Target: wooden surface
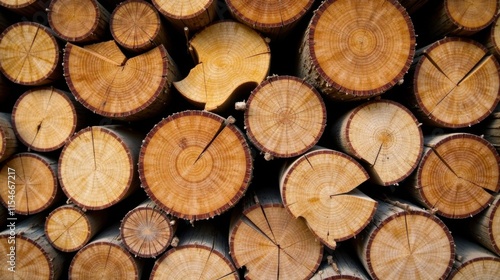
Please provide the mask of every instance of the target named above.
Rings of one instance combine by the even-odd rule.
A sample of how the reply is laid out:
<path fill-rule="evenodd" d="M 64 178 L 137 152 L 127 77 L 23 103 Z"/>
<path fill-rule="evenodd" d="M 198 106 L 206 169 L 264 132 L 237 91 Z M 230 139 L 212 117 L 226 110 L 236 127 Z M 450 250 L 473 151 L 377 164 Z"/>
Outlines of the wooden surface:
<path fill-rule="evenodd" d="M 18 146 L 18 140 L 14 132 L 11 121 L 11 115 L 6 113 L 0 113 L 0 162 L 5 160 L 15 153 Z"/>
<path fill-rule="evenodd" d="M 470 221 L 468 229 L 470 235 L 472 239 L 490 250 L 500 256 L 500 195 L 497 193 L 493 201 L 488 207 L 487 209 L 477 215 Z"/>
<path fill-rule="evenodd" d="M 322 264 L 314 276 L 309 280 L 322 280 L 326 279 L 331 280 L 366 280 L 371 279 L 366 272 L 360 263 L 356 260 L 356 256 L 354 256 L 351 248 L 339 247 L 326 256 L 326 260 Z M 349 246 L 346 243 L 345 246 Z"/>
<path fill-rule="evenodd" d="M 179 31 L 185 32 L 183 31 L 186 26 L 191 33 L 199 30 L 206 26 L 216 18 L 217 0 L 192 0 L 188 2 L 181 0 L 152 0 L 153 4 L 166 19 Z"/>
<path fill-rule="evenodd" d="M 457 260 L 454 264 L 453 268 L 448 279 L 453 280 L 477 279 L 481 280 L 494 279 L 500 274 L 500 258 L 478 245 L 458 236 L 454 236 L 455 238 Z"/>
<path fill-rule="evenodd" d="M 8 10 L 20 15 L 28 17 L 32 16 L 39 11 L 43 11 L 48 4 L 46 0 L 0 0 L 0 5 Z"/>

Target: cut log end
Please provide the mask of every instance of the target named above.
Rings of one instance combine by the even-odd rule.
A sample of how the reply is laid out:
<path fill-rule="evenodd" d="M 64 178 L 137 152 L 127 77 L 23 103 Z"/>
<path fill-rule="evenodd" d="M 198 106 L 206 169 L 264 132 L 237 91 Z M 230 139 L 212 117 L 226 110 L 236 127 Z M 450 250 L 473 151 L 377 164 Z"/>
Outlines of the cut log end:
<path fill-rule="evenodd" d="M 156 257 L 165 251 L 172 241 L 176 229 L 171 224 L 171 220 L 165 213 L 151 205 L 143 205 L 132 210 L 123 218 L 120 229 L 122 240 L 125 246 L 133 255 L 146 258 Z"/>
<path fill-rule="evenodd" d="M 160 13 L 180 31 L 187 27 L 189 31 L 194 32 L 206 26 L 216 17 L 217 1 L 215 0 L 193 0 L 189 2 L 189 5 L 183 4 L 183 1 L 175 0 L 177 1 L 165 0 L 152 0 L 153 5 L 158 9 Z"/>
<path fill-rule="evenodd" d="M 464 218 L 472 216 L 486 208 L 493 198 L 489 192 L 498 192 L 500 188 L 500 173 L 499 168 L 500 158 L 494 147 L 481 137 L 469 134 L 458 133 L 434 138 L 427 144 L 428 148 L 423 157 L 417 172 L 416 198 L 430 209 L 437 209 L 437 214 L 449 218 Z"/>
<path fill-rule="evenodd" d="M 280 182 L 281 193 L 284 204 L 294 217 L 303 217 L 312 231 L 327 246 L 333 249 L 336 247 L 336 242 L 345 240 L 355 236 L 371 221 L 376 209 L 377 202 L 355 189 L 359 185 L 368 179 L 368 174 L 355 160 L 344 154 L 332 150 L 320 149 L 308 153 L 296 160 L 283 172 Z"/>
<path fill-rule="evenodd" d="M 18 146 L 18 141 L 13 128 L 11 121 L 11 115 L 4 113 L 0 113 L 0 162 L 5 160 L 15 153 Z"/>
<path fill-rule="evenodd" d="M 328 95 L 336 99 L 344 100 L 365 99 L 382 93 L 394 86 L 402 78 L 409 68 L 413 59 L 415 43 L 415 34 L 410 18 L 402 6 L 396 0 L 383 0 L 371 1 L 367 4 L 349 0 L 342 1 L 325 1 L 316 12 L 311 21 L 303 40 L 304 48 L 300 51 L 301 59 L 301 66 L 299 75 Z"/>
<path fill-rule="evenodd" d="M 476 32 L 485 28 L 491 24 L 495 18 L 499 7 L 499 2 L 495 0 L 478 0 L 474 1 L 450 0 L 446 0 L 444 5 L 445 5 L 446 12 L 450 20 L 454 23 L 458 30 L 458 33 L 462 31 L 472 32 Z"/>
<path fill-rule="evenodd" d="M 249 139 L 259 150 L 278 158 L 287 158 L 301 155 L 315 145 L 323 133 L 326 123 L 326 108 L 320 95 L 313 87 L 299 79 L 289 76 L 276 76 L 269 78 L 258 86 L 251 94 L 246 104 L 245 117 L 245 125 Z"/>
<path fill-rule="evenodd" d="M 339 136 L 338 142 L 345 152 L 365 162 L 370 173 L 372 181 L 383 186 L 393 185 L 407 178 L 418 165 L 423 148 L 423 137 L 418 120 L 406 108 L 399 104 L 388 100 L 380 100 L 366 103 L 354 109 L 341 118 L 336 130 Z"/>
<path fill-rule="evenodd" d="M 478 123 L 487 117 L 499 103 L 500 83 L 499 65 L 494 56 L 488 54 L 486 48 L 469 39 L 450 37 L 437 42 L 427 49 L 422 59 L 418 62 L 415 72 L 413 87 L 416 103 L 424 119 L 434 125 L 444 127 L 457 128 L 470 126 Z"/>
<path fill-rule="evenodd" d="M 0 6 L 4 7 L 11 11 L 15 13 L 23 16 L 30 17 L 34 15 L 35 13 L 44 9 L 45 9 L 47 2 L 44 0 L 0 0 Z"/>
<path fill-rule="evenodd" d="M 21 22 L 9 26 L 0 36 L 0 69 L 5 76 L 13 82 L 23 85 L 39 85 L 48 83 L 59 78 L 60 72 L 60 60 L 59 47 L 54 36 L 50 33 L 49 29 L 37 23 L 31 22 Z"/>
<path fill-rule="evenodd" d="M 47 239 L 54 248 L 64 252 L 73 252 L 78 250 L 88 243 L 91 237 L 91 233 L 92 231 L 90 222 L 83 211 L 76 207 L 70 206 L 62 206 L 51 212 L 47 217 L 45 224 L 45 231 Z"/>
<path fill-rule="evenodd" d="M 78 120 L 77 112 L 73 103 L 68 97 L 66 93 L 54 88 L 41 88 L 34 90 L 30 90 L 19 97 L 14 106 L 12 113 L 13 126 L 16 134 L 21 142 L 29 148 L 35 151 L 45 152 L 57 150 L 63 146 L 66 142 L 75 132 Z"/>
<path fill-rule="evenodd" d="M 204 105 L 205 110 L 212 111 L 226 104 L 228 100 L 239 88 L 249 84 L 258 84 L 264 80 L 268 73 L 270 65 L 270 50 L 268 45 L 262 37 L 257 32 L 242 24 L 230 21 L 223 21 L 209 26 L 194 36 L 190 44 L 197 53 L 198 63 L 190 72 L 186 78 L 174 84 L 177 89 L 188 100 L 197 105 Z"/>
<path fill-rule="evenodd" d="M 480 279 L 495 279 L 500 273 L 500 258 L 481 246 L 459 236 L 454 236 L 455 238 L 457 259 L 451 272 L 448 279 L 453 280 Z"/>
<path fill-rule="evenodd" d="M 31 215 L 42 211 L 48 208 L 58 201 L 60 192 L 57 180 L 57 172 L 56 161 L 41 155 L 30 153 L 20 153 L 10 158 L 5 164 L 0 172 L 0 183 L 5 187 L 0 189 L 0 195 L 1 201 L 4 205 L 8 206 L 12 196 L 11 190 L 8 186 L 14 186 L 15 213 L 23 215 Z"/>
<path fill-rule="evenodd" d="M 243 135 L 234 125 L 226 124 L 224 119 L 215 114 L 204 111 L 184 111 L 173 115 L 161 121 L 147 136 L 142 146 L 139 164 L 140 177 L 146 191 L 153 201 L 167 212 L 184 219 L 196 220 L 213 217 L 222 213 L 237 203 L 247 189 L 252 174 L 252 159 L 249 147 Z"/>

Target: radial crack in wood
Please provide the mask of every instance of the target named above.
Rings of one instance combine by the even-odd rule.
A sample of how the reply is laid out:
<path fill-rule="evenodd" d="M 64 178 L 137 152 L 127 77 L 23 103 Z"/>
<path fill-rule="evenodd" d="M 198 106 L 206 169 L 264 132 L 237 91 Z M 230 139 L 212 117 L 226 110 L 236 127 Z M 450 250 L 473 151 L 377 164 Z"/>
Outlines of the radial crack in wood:
<path fill-rule="evenodd" d="M 355 188 L 370 177 L 358 162 L 342 153 L 326 149 L 317 149 L 302 156 L 286 166 L 281 176 L 280 183 L 281 195 L 285 206 L 295 218 L 303 217 L 308 226 L 319 239 L 327 246 L 334 249 L 338 241 L 342 241 L 355 236 L 371 221 L 376 209 L 377 202 Z"/>
<path fill-rule="evenodd" d="M 121 51 L 114 41 L 110 41 L 82 47 L 67 43 L 64 54 L 64 73 L 69 87 L 78 101 L 91 111 L 106 117 L 129 120 L 134 120 L 146 118 L 159 114 L 165 107 L 168 102 L 172 81 L 177 80 L 178 74 L 177 67 L 163 46 L 159 46 L 147 52 L 128 59 Z"/>
<path fill-rule="evenodd" d="M 240 87 L 250 84 L 255 86 L 263 81 L 268 73 L 270 66 L 270 50 L 268 44 L 257 32 L 242 24 L 230 21 L 223 21 L 209 26 L 201 31 L 192 38 L 190 45 L 196 52 L 198 63 L 183 80 L 174 83 L 174 85 L 185 98 L 197 105 L 202 106 L 208 111 L 216 110 L 220 107 L 227 104 L 228 99 L 237 92 Z"/>

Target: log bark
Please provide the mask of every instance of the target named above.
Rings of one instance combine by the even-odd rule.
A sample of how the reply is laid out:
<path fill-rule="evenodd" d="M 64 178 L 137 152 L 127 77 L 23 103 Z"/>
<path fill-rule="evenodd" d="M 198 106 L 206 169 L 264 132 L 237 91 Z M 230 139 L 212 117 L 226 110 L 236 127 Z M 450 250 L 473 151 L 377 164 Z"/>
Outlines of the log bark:
<path fill-rule="evenodd" d="M 498 193 L 492 202 L 485 211 L 481 212 L 472 219 L 469 224 L 469 233 L 473 240 L 479 243 L 493 252 L 500 256 L 500 196 Z"/>
<path fill-rule="evenodd" d="M 51 29 L 62 39 L 69 42 L 82 43 L 93 42 L 104 39 L 108 32 L 109 13 L 97 0 L 52 0 L 47 10 L 48 20 Z"/>
<path fill-rule="evenodd" d="M 113 12 L 111 16 L 110 25 L 111 33 L 116 42 L 129 51 L 138 52 L 143 52 L 158 46 L 163 45 L 168 49 L 171 44 L 158 12 L 153 5 L 142 0 L 128 0 L 121 3 Z"/>
<path fill-rule="evenodd" d="M 268 78 L 253 90 L 244 107 L 245 126 L 249 140 L 263 153 L 269 156 L 281 158 L 287 158 L 299 156 L 315 145 L 322 135 L 326 124 L 326 109 L 321 96 L 312 86 L 300 79 L 290 76 L 274 76 Z M 241 106 L 241 103 L 236 103 Z"/>
<path fill-rule="evenodd" d="M 500 98 L 500 82 L 499 65 L 494 56 L 490 55 L 485 47 L 476 42 L 466 38 L 451 37 L 440 40 L 420 50 L 415 67 L 412 71 L 413 79 L 410 83 L 411 108 L 418 108 L 414 112 L 425 122 L 434 126 L 453 128 L 460 128 L 474 125 L 485 119 L 496 107 Z"/>
<path fill-rule="evenodd" d="M 192 69 L 187 77 L 173 84 L 184 97 L 197 106 L 202 106 L 208 111 L 221 110 L 223 106 L 227 104 L 230 97 L 237 93 L 239 88 L 250 85 L 254 87 L 263 81 L 269 72 L 270 64 L 270 50 L 268 44 L 260 34 L 248 27 L 240 23 L 229 21 L 223 21 L 209 26 L 198 33 L 189 42 L 190 46 L 197 56 L 197 65 Z"/>
<path fill-rule="evenodd" d="M 153 4 L 158 10 L 178 31 L 183 32 L 187 26 L 188 32 L 195 32 L 201 29 L 211 23 L 217 15 L 216 11 L 217 7 L 217 0 L 201 0 L 189 1 L 189 5 L 183 1 L 179 0 L 171 1 L 173 0 L 152 0 Z"/>
<path fill-rule="evenodd" d="M 274 0 L 270 1 L 255 1 L 233 0 L 226 0 L 227 5 L 233 17 L 250 27 L 261 32 L 272 39 L 282 39 L 287 36 L 290 32 L 311 7 L 315 1 L 312 0 L 305 0 L 295 1 L 291 0 L 283 1 Z"/>
<path fill-rule="evenodd" d="M 425 147 L 422 158 L 417 171 L 407 185 L 408 192 L 422 205 L 444 217 L 455 219 L 470 217 L 485 209 L 493 200 L 492 192 L 497 193 L 500 189 L 500 173 L 499 168 L 500 158 L 494 147 L 482 138 L 471 134 L 461 133 L 441 135 L 425 138 Z"/>
<path fill-rule="evenodd" d="M 453 269 L 448 279 L 453 280 L 478 279 L 496 279 L 500 273 L 500 258 L 480 246 L 460 237 L 455 236 L 456 252 L 456 256 L 457 260 L 454 264 Z"/>
<path fill-rule="evenodd" d="M 192 227 L 184 230 L 180 233 L 178 246 L 169 250 L 160 258 L 156 261 L 149 279 L 213 279 L 239 279 L 238 273 L 229 254 L 229 246 L 224 234 L 217 230 L 213 225 L 208 222 L 198 222 Z"/>
<path fill-rule="evenodd" d="M 452 236 L 445 224 L 435 216 L 411 204 L 398 202 L 392 204 L 380 201 L 372 223 L 354 240 L 357 249 L 357 253 L 363 265 L 373 279 L 445 279 L 452 267 L 455 250 Z"/>
<path fill-rule="evenodd" d="M 59 203 L 63 197 L 57 179 L 57 161 L 50 157 L 44 155 L 32 153 L 20 153 L 13 156 L 6 161 L 0 172 L 0 185 L 5 187 L 0 188 L 0 198 L 2 203 L 7 207 L 11 199 L 8 186 L 15 185 L 15 199 L 15 213 L 22 215 L 32 215 L 43 211 Z"/>
<path fill-rule="evenodd" d="M 408 14 L 412 15 L 413 14 L 422 8 L 429 0 L 399 0 L 400 4 L 405 8 L 408 13 Z"/>
<path fill-rule="evenodd" d="M 18 145 L 18 141 L 15 134 L 12 124 L 11 119 L 11 115 L 6 113 L 0 113 L 0 162 L 4 161 L 16 152 Z"/>
<path fill-rule="evenodd" d="M 142 261 L 132 256 L 126 249 L 120 239 L 119 224 L 114 224 L 100 234 L 90 243 L 81 249 L 72 259 L 69 269 L 69 279 L 87 279 L 91 280 L 104 279 L 141 279 L 143 265 Z"/>
<path fill-rule="evenodd" d="M 47 279 L 54 280 L 61 279 L 65 272 L 63 271 L 65 260 L 67 256 L 55 250 L 49 243 L 44 235 L 43 224 L 45 217 L 43 214 L 38 214 L 20 222 L 14 221 L 16 230 L 12 231 L 8 228 L 0 233 L 0 260 L 3 264 L 0 268 L 0 275 L 5 279 L 43 279 Z M 11 257 L 7 254 L 12 254 L 14 251 L 14 258 L 15 272 L 9 271 Z"/>
<path fill-rule="evenodd" d="M 486 140 L 494 146 L 497 150 L 497 152 L 500 148 L 500 112 L 495 112 L 490 115 L 488 119 L 484 121 L 484 127 L 482 131 L 485 140 Z"/>
<path fill-rule="evenodd" d="M 37 23 L 31 22 L 20 22 L 9 26 L 0 36 L 0 71 L 10 80 L 15 83 L 23 85 L 40 85 L 50 83 L 62 77 L 60 49 L 56 40 L 49 29 Z"/>
<path fill-rule="evenodd" d="M 39 11 L 44 11 L 47 5 L 47 0 L 0 0 L 0 5 L 8 10 L 20 15 L 24 16 L 29 17 Z"/>
<path fill-rule="evenodd" d="M 106 226 L 107 218 L 107 213 L 103 211 L 83 211 L 76 205 L 71 204 L 58 207 L 47 216 L 44 227 L 46 237 L 52 246 L 58 250 L 65 252 L 76 252 L 86 245 L 98 232 Z"/>
<path fill-rule="evenodd" d="M 21 95 L 14 105 L 12 113 L 12 120 L 14 131 L 19 140 L 31 150 L 42 152 L 54 151 L 59 149 L 64 146 L 69 139 L 75 132 L 80 130 L 87 122 L 86 120 L 90 118 L 88 113 L 74 98 L 70 93 L 51 87 L 30 90 Z"/>
<path fill-rule="evenodd" d="M 123 126 L 115 125 L 113 126 L 97 126 L 85 128 L 74 135 L 62 150 L 59 160 L 59 179 L 62 188 L 69 200 L 83 209 L 94 210 L 106 209 L 122 200 L 139 188 L 139 182 L 137 172 L 137 167 L 138 156 L 143 135 Z"/>
<path fill-rule="evenodd" d="M 231 124 L 232 117 L 226 120 L 219 116 L 205 111 L 184 111 L 172 115 L 158 123 L 146 137 L 141 148 L 139 167 L 139 171 L 142 184 L 149 197 L 159 206 L 168 213 L 180 218 L 192 220 L 198 220 L 216 216 L 234 206 L 245 193 L 252 175 L 252 157 L 250 149 L 242 133 L 236 126 Z"/>
<path fill-rule="evenodd" d="M 153 258 L 158 256 L 164 252 L 170 245 L 177 229 L 177 221 L 162 211 L 155 203 L 148 199 L 127 213 L 121 222 L 120 231 L 122 241 L 128 251 L 137 256 L 144 258 Z"/>
<path fill-rule="evenodd" d="M 423 148 L 423 137 L 419 122 L 408 109 L 396 102 L 385 100 L 379 100 L 364 103 L 340 117 L 334 127 L 335 140 L 341 150 L 363 162 L 369 172 L 373 182 L 383 186 L 395 185 L 409 176 L 418 165 Z"/>
<path fill-rule="evenodd" d="M 326 95 L 338 100 L 347 100 L 365 99 L 381 94 L 400 82 L 409 68 L 413 58 L 415 45 L 415 36 L 413 26 L 408 15 L 402 6 L 396 0 L 376 0 L 368 3 L 350 0 L 335 1 L 331 0 L 324 2 L 315 13 L 304 35 L 299 52 L 298 76 L 303 78 Z"/>
<path fill-rule="evenodd" d="M 274 189 L 268 189 L 246 197 L 242 204 L 242 211 L 235 211 L 230 226 L 229 242 L 231 255 L 238 268 L 245 267 L 245 279 L 308 279 L 315 273 L 321 262 L 323 251 L 323 246 L 312 233 L 302 219 L 297 219 L 290 215 L 284 207 L 278 193 L 274 193 Z"/>
<path fill-rule="evenodd" d="M 302 217 L 315 235 L 327 246 L 334 250 L 338 241 L 343 241 L 356 236 L 371 221 L 376 209 L 377 202 L 356 189 L 362 183 L 370 177 L 360 164 L 346 154 L 323 148 L 318 148 L 313 151 L 307 153 L 285 166 L 280 179 L 280 188 L 283 204 L 295 218 Z"/>
<path fill-rule="evenodd" d="M 423 28 L 425 28 L 425 33 L 424 37 L 429 40 L 434 40 L 449 36 L 469 36 L 474 34 L 490 25 L 494 20 L 499 8 L 499 1 L 495 0 L 481 0 L 473 1 L 451 0 L 446 0 L 442 1 L 436 1 L 436 5 L 431 5 L 425 14 L 425 19 L 423 22 Z"/>
<path fill-rule="evenodd" d="M 310 280 L 366 280 L 371 279 L 366 272 L 361 264 L 356 258 L 357 257 L 351 255 L 348 250 L 343 247 L 340 247 L 327 256 L 327 261 L 322 263 L 318 271 Z"/>
<path fill-rule="evenodd" d="M 81 47 L 68 43 L 65 48 L 64 59 L 64 72 L 67 84 L 78 101 L 93 112 L 106 117 L 131 121 L 156 116 L 165 109 L 170 95 L 172 82 L 177 80 L 178 72 L 177 67 L 163 46 L 157 47 L 148 52 L 141 54 L 129 59 L 124 55 L 114 41 L 100 43 Z"/>

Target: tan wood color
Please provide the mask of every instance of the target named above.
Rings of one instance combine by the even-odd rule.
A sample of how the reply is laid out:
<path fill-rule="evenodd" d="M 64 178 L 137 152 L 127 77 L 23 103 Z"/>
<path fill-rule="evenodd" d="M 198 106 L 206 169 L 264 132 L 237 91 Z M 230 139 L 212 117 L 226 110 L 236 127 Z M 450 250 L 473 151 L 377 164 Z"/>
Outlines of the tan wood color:
<path fill-rule="evenodd" d="M 160 258 L 156 261 L 149 279 L 153 280 L 170 279 L 174 280 L 193 279 L 207 280 L 216 279 L 226 280 L 233 279 L 239 279 L 238 273 L 230 257 L 229 252 L 228 242 L 224 234 L 218 231 L 208 222 L 197 222 L 194 226 L 187 229 L 180 233 L 180 240 L 178 246 L 169 250 Z"/>
<path fill-rule="evenodd" d="M 18 145 L 18 141 L 13 128 L 11 120 L 11 115 L 6 113 L 0 113 L 0 162 L 4 161 L 16 152 Z"/>
<path fill-rule="evenodd" d="M 500 189 L 500 172 L 499 168 L 500 158 L 494 147 L 481 137 L 464 133 L 456 133 L 426 138 L 424 153 L 416 173 L 407 186 L 413 197 L 426 207 L 447 218 L 465 218 L 475 215 L 487 207 L 493 200 L 492 193 L 497 193 Z"/>
<path fill-rule="evenodd" d="M 170 44 L 161 21 L 160 15 L 153 5 L 142 0 L 128 0 L 121 3 L 116 7 L 111 16 L 110 23 L 111 34 L 118 44 L 130 51 L 141 52 L 146 51 L 163 44 L 167 49 Z"/>
<path fill-rule="evenodd" d="M 451 280 L 461 280 L 472 279 L 483 280 L 496 279 L 500 273 L 500 258 L 480 246 L 460 237 L 455 236 L 456 251 L 457 259 L 448 279 Z"/>
<path fill-rule="evenodd" d="M 144 258 L 153 258 L 163 253 L 170 245 L 174 236 L 177 226 L 176 220 L 171 218 L 158 207 L 155 203 L 148 199 L 127 213 L 121 222 L 120 231 L 121 238 L 128 251 L 135 255 Z"/>
<path fill-rule="evenodd" d="M 153 4 L 164 17 L 179 31 L 183 31 L 186 26 L 189 32 L 194 32 L 206 26 L 211 22 L 212 22 L 217 15 L 216 9 L 217 9 L 217 0 L 192 0 L 188 1 L 182 0 L 152 0 Z"/>
<path fill-rule="evenodd" d="M 267 153 L 274 157 L 285 158 L 293 157 L 303 154 L 317 143 L 322 135 L 326 124 L 326 109 L 321 96 L 314 88 L 302 80 L 291 76 L 274 76 L 268 78 L 253 91 L 245 105 L 245 126 L 249 140 L 263 153 Z"/>
<path fill-rule="evenodd" d="M 490 33 L 486 41 L 485 45 L 492 54 L 494 54 L 498 61 L 499 58 L 500 60 L 500 16 L 497 16 L 494 22 L 490 25 L 491 27 Z"/>
<path fill-rule="evenodd" d="M 20 22 L 9 26 L 0 36 L 0 71 L 10 80 L 15 83 L 23 85 L 37 85 L 46 84 L 61 78 L 61 65 L 60 50 L 56 40 L 47 27 L 41 25 L 33 22 Z"/>
<path fill-rule="evenodd" d="M 70 264 L 68 275 L 70 279 L 86 279 L 90 280 L 113 279 L 126 279 L 137 280 L 141 278 L 143 262 L 138 259 L 133 257 L 126 249 L 120 240 L 120 236 L 118 224 L 114 224 L 105 231 L 101 233 L 90 243 L 81 249 L 73 258 Z"/>
<path fill-rule="evenodd" d="M 380 185 L 385 186 L 396 184 L 408 177 L 417 166 L 420 159 L 423 147 L 423 136 L 418 121 L 409 110 L 400 104 L 389 100 L 378 100 L 364 103 L 350 111 L 340 118 L 334 128 L 337 142 L 343 151 L 364 162 L 373 182 Z"/>
<path fill-rule="evenodd" d="M 78 206 L 71 204 L 59 207 L 54 210 L 47 216 L 44 228 L 46 237 L 52 246 L 58 250 L 65 252 L 74 252 L 79 250 L 84 246 L 102 229 L 103 229 L 107 220 L 107 213 L 100 211 L 89 211 L 83 212 Z"/>
<path fill-rule="evenodd" d="M 313 0 L 287 0 L 283 1 L 279 0 L 263 0 L 255 1 L 233 0 L 226 0 L 226 3 L 232 15 L 239 21 L 250 27 L 262 32 L 273 39 L 284 38 L 307 12 L 310 9 L 314 2 Z"/>
<path fill-rule="evenodd" d="M 20 222 L 15 220 L 15 234 L 11 234 L 10 230 L 6 229 L 0 232 L 0 260 L 3 264 L 0 268 L 0 274 L 3 279 L 34 279 L 55 280 L 63 278 L 66 274 L 64 270 L 65 256 L 53 248 L 44 236 L 43 225 L 45 218 L 44 214 L 39 214 L 30 217 Z M 14 254 L 15 254 L 15 272 L 9 271 L 9 264 L 11 251 L 11 247 L 15 247 Z M 9 239 L 12 235 L 15 239 Z M 15 246 L 12 241 L 15 240 Z"/>
<path fill-rule="evenodd" d="M 368 174 L 359 163 L 345 154 L 327 149 L 319 148 L 307 153 L 285 166 L 280 179 L 280 190 L 284 205 L 295 218 L 302 217 L 315 235 L 328 247 L 335 249 L 338 241 L 342 241 L 356 236 L 371 221 L 376 209 L 377 202 L 355 188 L 369 178 Z"/>
<path fill-rule="evenodd" d="M 373 279 L 445 279 L 452 267 L 455 249 L 451 234 L 443 222 L 435 216 L 412 205 L 399 202 L 394 205 L 380 201 L 372 223 L 355 239 L 358 255 L 363 265 Z"/>
<path fill-rule="evenodd" d="M 232 95 L 236 93 L 239 87 L 250 84 L 255 87 L 264 80 L 268 73 L 270 66 L 270 48 L 262 36 L 252 29 L 240 23 L 229 21 L 222 21 L 209 26 L 198 33 L 192 38 L 189 44 L 196 53 L 197 59 L 197 65 L 192 69 L 187 77 L 180 81 L 174 83 L 175 87 L 185 98 L 208 111 L 213 111 L 224 105 Z"/>
<path fill-rule="evenodd" d="M 141 149 L 139 165 L 139 171 L 142 184 L 149 196 L 154 202 L 168 213 L 180 218 L 192 220 L 204 219 L 218 215 L 235 205 L 245 192 L 251 178 L 253 164 L 249 147 L 241 131 L 228 120 L 209 112 L 203 111 L 184 111 L 172 115 L 158 123 L 146 137 Z"/>
<path fill-rule="evenodd" d="M 284 207 L 278 193 L 271 193 L 268 188 L 269 192 L 259 193 L 255 195 L 248 195 L 243 202 L 243 210 L 234 216 L 230 225 L 229 241 L 231 255 L 238 268 L 245 267 L 245 279 L 309 279 L 316 271 L 320 264 L 322 257 L 323 246 L 310 230 L 302 219 L 297 219 L 290 215 Z"/>
<path fill-rule="evenodd" d="M 378 0 L 368 1 L 346 0 L 329 0 L 323 2 L 314 15 L 305 34 L 299 51 L 300 61 L 298 69 L 298 75 L 303 78 L 326 95 L 339 100 L 345 100 L 364 99 L 381 94 L 401 81 L 409 68 L 413 58 L 415 45 L 415 36 L 412 23 L 404 8 L 395 0 Z"/>
<path fill-rule="evenodd" d="M 23 16 L 30 17 L 39 11 L 44 11 L 48 3 L 48 0 L 0 0 L 0 6 L 4 7 L 11 11 L 15 13 Z"/>
<path fill-rule="evenodd" d="M 108 31 L 109 12 L 96 0 L 52 0 L 47 11 L 49 25 L 56 34 L 61 38 L 69 42 L 76 42 L 80 43 L 96 41 L 104 38 Z"/>
<path fill-rule="evenodd" d="M 67 43 L 64 55 L 64 72 L 67 84 L 79 102 L 93 112 L 106 117 L 129 120 L 142 119 L 156 115 L 163 111 L 170 95 L 170 88 L 173 81 L 177 80 L 177 67 L 163 46 L 159 46 L 147 52 L 128 59 L 121 51 L 114 41 L 109 41 L 82 47 Z"/>
<path fill-rule="evenodd" d="M 15 133 L 19 140 L 30 149 L 36 151 L 45 152 L 57 150 L 63 146 L 75 132 L 82 128 L 85 122 L 85 116 L 87 115 L 71 94 L 52 87 L 29 90 L 19 97 L 14 105 L 12 113 L 12 120 Z"/>
<path fill-rule="evenodd" d="M 477 242 L 490 250 L 500 256 L 500 194 L 497 194 L 492 202 L 485 211 L 481 212 L 472 219 L 469 224 L 470 234 L 473 240 Z"/>
<path fill-rule="evenodd" d="M 478 123 L 484 119 L 494 110 L 500 98 L 500 82 L 499 65 L 494 56 L 487 53 L 486 48 L 472 40 L 464 38 L 450 37 L 439 41 L 424 49 L 415 67 L 412 88 L 412 95 L 414 105 L 418 107 L 417 115 L 421 115 L 421 119 L 435 126 L 456 128 L 469 126 Z"/>
<path fill-rule="evenodd" d="M 47 209 L 60 201 L 62 194 L 57 179 L 57 161 L 47 156 L 33 153 L 19 153 L 7 160 L 0 171 L 0 184 L 5 187 L 0 188 L 0 198 L 3 205 L 7 206 L 9 202 L 9 189 L 7 186 L 12 185 L 9 181 L 14 183 L 15 187 L 15 213 L 23 215 L 31 215 Z M 15 175 L 8 174 L 11 169 L 15 170 Z"/>
<path fill-rule="evenodd" d="M 62 150 L 59 160 L 59 179 L 62 188 L 69 200 L 83 209 L 98 210 L 107 208 L 119 202 L 128 196 L 139 187 L 137 168 L 138 155 L 143 135 L 121 126 L 94 126 L 81 130 L 73 136 Z"/>

